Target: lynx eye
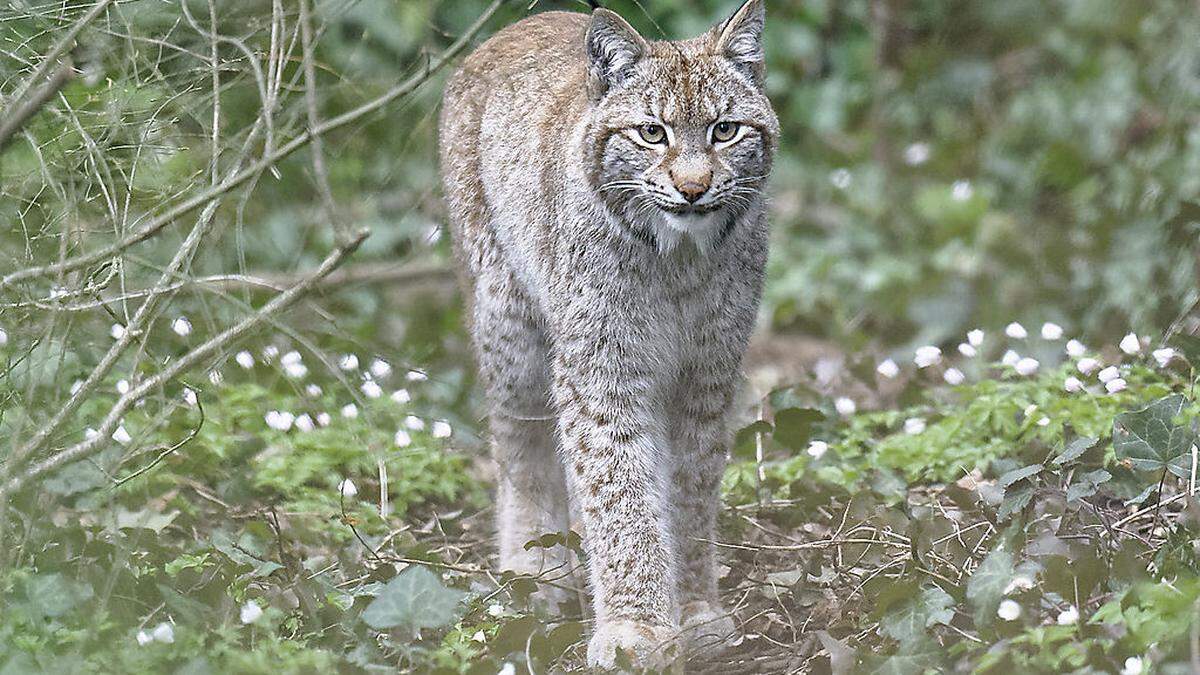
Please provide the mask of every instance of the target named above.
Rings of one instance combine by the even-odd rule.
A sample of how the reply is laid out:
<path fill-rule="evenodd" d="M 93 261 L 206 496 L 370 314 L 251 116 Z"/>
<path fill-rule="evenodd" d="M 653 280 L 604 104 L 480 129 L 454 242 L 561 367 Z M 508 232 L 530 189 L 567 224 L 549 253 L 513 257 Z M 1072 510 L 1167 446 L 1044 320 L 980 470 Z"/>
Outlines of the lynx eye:
<path fill-rule="evenodd" d="M 713 143 L 727 142 L 733 139 L 737 134 L 739 127 L 738 123 L 726 121 L 720 121 L 713 125 L 711 132 Z"/>
<path fill-rule="evenodd" d="M 661 144 L 666 142 L 666 131 L 663 126 L 655 124 L 648 124 L 637 127 L 637 131 L 643 141 L 649 144 Z"/>

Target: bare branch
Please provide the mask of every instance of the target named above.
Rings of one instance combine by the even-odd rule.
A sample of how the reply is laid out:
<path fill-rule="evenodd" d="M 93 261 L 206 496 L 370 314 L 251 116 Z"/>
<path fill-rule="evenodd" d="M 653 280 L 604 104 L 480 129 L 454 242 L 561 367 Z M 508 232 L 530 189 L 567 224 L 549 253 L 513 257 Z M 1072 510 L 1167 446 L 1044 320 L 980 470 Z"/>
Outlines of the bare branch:
<path fill-rule="evenodd" d="M 45 82 L 23 103 L 18 102 L 5 111 L 3 119 L 0 119 L 0 152 L 4 149 L 13 136 L 23 127 L 25 123 L 45 105 L 74 75 L 74 70 L 71 60 L 68 56 L 59 65 Z"/>

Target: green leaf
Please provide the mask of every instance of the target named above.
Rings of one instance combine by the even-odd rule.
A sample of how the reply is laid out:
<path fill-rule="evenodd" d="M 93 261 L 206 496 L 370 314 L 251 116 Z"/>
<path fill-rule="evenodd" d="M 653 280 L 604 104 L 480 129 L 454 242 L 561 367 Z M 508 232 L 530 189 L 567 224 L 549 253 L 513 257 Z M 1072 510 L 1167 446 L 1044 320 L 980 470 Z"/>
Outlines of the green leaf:
<path fill-rule="evenodd" d="M 947 624 L 952 620 L 954 613 L 953 608 L 955 603 L 952 597 L 938 586 L 932 586 L 922 590 L 920 594 L 905 605 L 887 615 L 880 623 L 882 632 L 902 643 L 907 643 L 924 637 L 928 628 L 940 624 Z"/>
<path fill-rule="evenodd" d="M 1014 562 L 1012 553 L 1002 549 L 997 549 L 989 554 L 971 576 L 967 586 L 967 599 L 975 610 L 975 619 L 977 624 L 988 625 L 994 620 L 996 611 L 1007 587 L 1014 574 Z"/>
<path fill-rule="evenodd" d="M 940 665 L 942 650 L 936 642 L 927 639 L 913 641 L 902 645 L 897 653 L 888 657 L 869 672 L 875 675 L 921 675 L 930 669 L 936 669 Z"/>
<path fill-rule="evenodd" d="M 25 584 L 25 593 L 33 610 L 48 618 L 56 618 L 65 614 L 77 605 L 90 599 L 94 594 L 92 586 L 85 582 L 70 579 L 58 573 L 33 576 Z"/>
<path fill-rule="evenodd" d="M 1174 421 L 1182 411 L 1187 400 L 1181 395 L 1173 394 L 1153 402 L 1143 409 L 1118 415 L 1114 421 L 1113 432 L 1113 444 L 1117 460 L 1127 460 L 1133 468 L 1145 471 L 1160 471 L 1166 469 L 1180 477 L 1187 478 L 1190 473 L 1190 446 L 1196 442 L 1195 435 L 1188 426 L 1177 426 Z"/>
<path fill-rule="evenodd" d="M 1068 502 L 1074 501 L 1095 494 L 1099 485 L 1110 480 L 1112 477 L 1108 471 L 1101 469 L 1085 473 L 1077 478 L 1068 488 L 1066 492 L 1066 498 Z"/>
<path fill-rule="evenodd" d="M 1057 465 L 1062 465 L 1076 460 L 1080 457 L 1088 450 L 1096 446 L 1100 439 L 1093 437 L 1079 437 L 1066 444 L 1064 450 L 1058 456 L 1054 458 L 1053 463 Z"/>
<path fill-rule="evenodd" d="M 775 427 L 774 438 L 783 445 L 794 450 L 800 450 L 806 447 L 810 438 L 812 425 L 825 419 L 824 414 L 817 410 L 808 408 L 787 408 L 777 412 L 775 416 Z"/>
<path fill-rule="evenodd" d="M 414 629 L 440 627 L 450 624 L 459 617 L 460 603 L 467 593 L 443 586 L 436 574 L 421 565 L 407 568 L 386 584 L 377 597 L 362 613 L 362 619 L 374 629 L 383 630 L 403 625 Z"/>
<path fill-rule="evenodd" d="M 997 484 L 1000 488 L 1007 488 L 1015 483 L 1040 473 L 1044 468 L 1042 464 L 1033 464 L 1009 471 L 1004 474 L 998 479 Z"/>
<path fill-rule="evenodd" d="M 1176 334 L 1170 340 L 1170 344 L 1179 350 L 1194 368 L 1200 368 L 1200 336 L 1195 336 L 1183 334 Z"/>

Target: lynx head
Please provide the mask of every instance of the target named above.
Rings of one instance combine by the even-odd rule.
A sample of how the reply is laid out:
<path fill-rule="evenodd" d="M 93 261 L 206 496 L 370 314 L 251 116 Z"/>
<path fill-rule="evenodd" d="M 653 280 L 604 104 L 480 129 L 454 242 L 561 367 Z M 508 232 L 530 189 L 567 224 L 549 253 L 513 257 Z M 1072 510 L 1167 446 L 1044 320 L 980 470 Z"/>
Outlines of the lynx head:
<path fill-rule="evenodd" d="M 635 225 L 659 234 L 690 235 L 701 245 L 737 216 L 754 206 L 770 169 L 778 131 L 778 121 L 763 90 L 764 66 L 762 40 L 765 18 L 763 0 L 748 0 L 733 16 L 697 38 L 680 41 L 647 41 L 617 14 L 600 8 L 594 12 L 587 32 L 588 88 L 592 103 L 591 140 L 596 188 L 609 207 Z"/>

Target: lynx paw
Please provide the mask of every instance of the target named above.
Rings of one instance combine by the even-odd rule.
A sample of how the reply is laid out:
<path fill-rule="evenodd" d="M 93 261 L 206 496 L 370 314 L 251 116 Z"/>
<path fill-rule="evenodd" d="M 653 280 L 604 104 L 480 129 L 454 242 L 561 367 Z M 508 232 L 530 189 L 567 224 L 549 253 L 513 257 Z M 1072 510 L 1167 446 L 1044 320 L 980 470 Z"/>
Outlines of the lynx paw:
<path fill-rule="evenodd" d="M 694 601 L 685 605 L 682 609 L 683 634 L 688 641 L 690 649 L 697 655 L 706 655 L 718 653 L 740 642 L 733 618 L 717 604 L 706 601 Z"/>
<path fill-rule="evenodd" d="M 623 620 L 617 620 L 601 624 L 589 642 L 587 654 L 588 667 L 606 670 L 617 669 L 617 648 L 621 650 L 634 668 L 666 669 L 674 659 L 677 649 L 673 642 L 679 632 L 670 626 L 659 626 Z"/>

